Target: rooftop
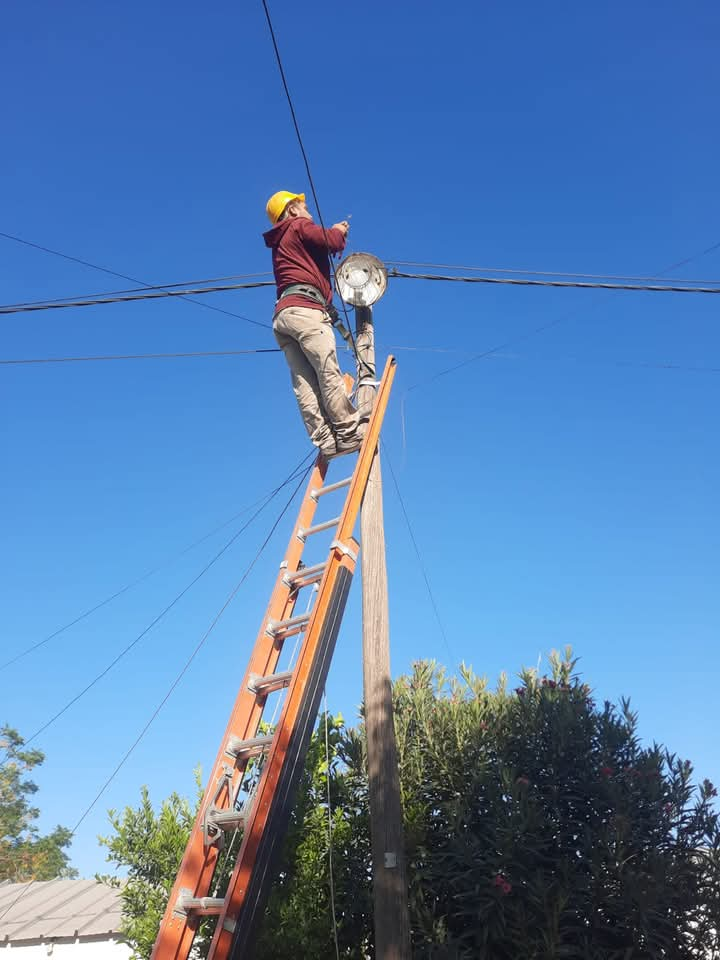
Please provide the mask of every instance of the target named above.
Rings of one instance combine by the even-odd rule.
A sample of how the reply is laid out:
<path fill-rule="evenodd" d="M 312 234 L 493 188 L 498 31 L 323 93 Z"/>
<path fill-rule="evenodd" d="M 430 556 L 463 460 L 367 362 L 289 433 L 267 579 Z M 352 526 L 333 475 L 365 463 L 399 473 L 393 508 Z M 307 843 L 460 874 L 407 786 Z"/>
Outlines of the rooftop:
<path fill-rule="evenodd" d="M 121 902 L 119 890 L 92 880 L 56 879 L 51 881 L 34 881 L 27 883 L 0 882 L 0 943 L 56 938 L 92 937 L 102 935 L 118 935 L 121 918 Z"/>

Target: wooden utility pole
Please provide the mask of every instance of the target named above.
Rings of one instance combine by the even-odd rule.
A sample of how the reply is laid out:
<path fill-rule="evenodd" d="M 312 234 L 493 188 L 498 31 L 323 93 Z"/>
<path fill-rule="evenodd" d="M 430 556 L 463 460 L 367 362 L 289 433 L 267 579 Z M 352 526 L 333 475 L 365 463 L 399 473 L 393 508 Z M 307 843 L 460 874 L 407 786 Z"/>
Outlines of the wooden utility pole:
<path fill-rule="evenodd" d="M 408 900 L 398 762 L 392 704 L 392 686 L 390 668 L 388 594 L 385 548 L 380 460 L 379 449 L 375 454 L 361 511 L 361 545 L 364 699 L 368 762 L 372 852 L 375 944 L 377 960 L 410 960 L 410 934 Z M 358 382 L 375 378 L 374 328 L 371 307 L 356 307 L 356 342 L 358 357 Z M 357 397 L 358 408 L 362 409 L 374 402 L 375 386 L 359 385 Z"/>

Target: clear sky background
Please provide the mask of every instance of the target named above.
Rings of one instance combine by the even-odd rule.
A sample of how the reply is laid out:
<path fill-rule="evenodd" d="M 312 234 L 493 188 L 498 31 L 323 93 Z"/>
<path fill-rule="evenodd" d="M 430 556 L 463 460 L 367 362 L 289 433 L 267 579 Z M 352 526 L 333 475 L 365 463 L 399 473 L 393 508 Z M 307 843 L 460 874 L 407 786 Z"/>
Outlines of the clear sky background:
<path fill-rule="evenodd" d="M 639 712 L 641 734 L 694 761 L 698 776 L 720 777 L 717 744 L 718 621 L 720 327 L 717 297 L 452 285 L 395 279 L 376 313 L 379 353 L 403 347 L 384 436 L 437 602 L 450 649 L 442 640 L 392 484 L 385 485 L 394 674 L 419 657 L 470 663 L 493 682 L 570 643 L 599 699 L 628 695 Z M 352 214 L 351 249 L 370 250 L 382 258 L 481 266 L 650 276 L 689 257 L 675 275 L 720 280 L 720 235 L 717 4 L 706 2 L 569 3 L 312 3 L 274 0 L 272 13 L 325 217 L 329 223 Z M 93 678 L 191 581 L 243 521 L 236 520 L 179 558 L 179 553 L 282 481 L 308 450 L 281 354 L 244 357 L 0 367 L 2 415 L 2 659 L 21 651 L 159 564 L 163 569 L 0 675 L 0 716 L 29 736 Z M 260 3 L 25 2 L 3 5 L 0 38 L 2 124 L 0 229 L 154 284 L 267 270 L 264 204 L 275 189 L 308 190 Z M 75 822 L 137 735 L 262 542 L 283 501 L 278 498 L 119 665 L 36 740 L 48 759 L 38 776 L 43 829 Z M 143 783 L 157 802 L 171 791 L 192 792 L 192 767 L 212 761 L 292 524 L 293 510 L 157 720 L 76 836 L 71 855 L 84 876 L 102 868 L 106 809 L 136 802 Z M 3 316 L 0 359 L 274 347 L 270 330 L 177 300 Z M 3 303 L 119 289 L 133 285 L 0 237 L 0 299 Z M 354 586 L 328 685 L 329 708 L 354 720 L 361 695 L 359 579 Z M 274 294 L 264 290 L 207 296 L 208 302 L 267 324 Z M 497 354 L 428 383 L 448 365 L 508 341 Z"/>

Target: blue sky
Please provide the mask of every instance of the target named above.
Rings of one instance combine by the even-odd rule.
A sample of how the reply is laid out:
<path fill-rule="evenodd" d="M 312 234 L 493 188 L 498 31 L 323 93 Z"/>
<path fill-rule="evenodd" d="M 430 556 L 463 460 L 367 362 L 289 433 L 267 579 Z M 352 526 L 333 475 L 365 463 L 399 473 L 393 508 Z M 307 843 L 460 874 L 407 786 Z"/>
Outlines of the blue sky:
<path fill-rule="evenodd" d="M 646 739 L 659 740 L 696 764 L 698 775 L 720 778 L 715 740 L 719 610 L 718 571 L 720 461 L 717 444 L 720 353 L 717 302 L 711 297 L 429 284 L 397 278 L 376 313 L 379 353 L 398 348 L 399 371 L 384 435 L 438 604 L 450 649 L 443 644 L 391 483 L 385 486 L 394 673 L 405 671 L 416 656 L 471 664 L 492 681 L 570 643 L 600 698 L 632 697 Z M 271 9 L 325 217 L 330 223 L 352 213 L 351 247 L 386 258 L 505 268 L 648 275 L 691 256 L 677 276 L 720 279 L 720 251 L 696 257 L 720 239 L 717 103 L 719 11 L 711 2 L 584 5 L 367 3 L 364 7 L 319 2 L 304 8 L 276 0 Z M 281 356 L 2 367 L 2 647 L 12 656 L 160 563 L 162 570 L 2 674 L 1 717 L 29 735 L 93 677 L 184 588 L 237 527 L 239 520 L 178 559 L 177 554 L 283 480 L 308 449 Z M 155 283 L 268 270 L 263 204 L 273 190 L 308 188 L 260 4 L 122 4 L 27 2 L 2 13 L 3 149 L 0 153 L 1 230 Z M 74 823 L 132 742 L 255 553 L 280 505 L 278 500 L 108 676 L 38 739 L 48 758 L 39 776 L 43 827 Z M 72 860 L 85 876 L 101 868 L 105 809 L 136 802 L 144 782 L 154 798 L 192 790 L 192 767 L 211 762 L 292 523 L 290 514 L 167 706 L 76 837 Z M 162 301 L 3 317 L 2 358 L 274 347 L 270 331 L 184 302 Z M 127 283 L 0 238 L 1 302 L 115 290 Z M 359 580 L 352 594 L 328 686 L 329 707 L 353 719 L 361 695 Z M 272 314 L 270 290 L 208 296 L 209 302 L 264 323 Z M 509 341 L 495 356 L 428 383 L 451 363 Z"/>

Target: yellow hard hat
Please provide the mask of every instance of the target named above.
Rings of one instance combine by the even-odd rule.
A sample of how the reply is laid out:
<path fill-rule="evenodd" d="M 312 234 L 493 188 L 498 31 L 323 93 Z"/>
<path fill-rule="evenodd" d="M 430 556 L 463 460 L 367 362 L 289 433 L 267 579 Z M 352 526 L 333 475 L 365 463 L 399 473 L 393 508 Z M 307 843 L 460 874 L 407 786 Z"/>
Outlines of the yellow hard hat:
<path fill-rule="evenodd" d="M 266 207 L 266 211 L 271 223 L 276 224 L 290 201 L 296 200 L 305 201 L 305 194 L 298 194 L 286 191 L 278 191 L 269 198 Z"/>

